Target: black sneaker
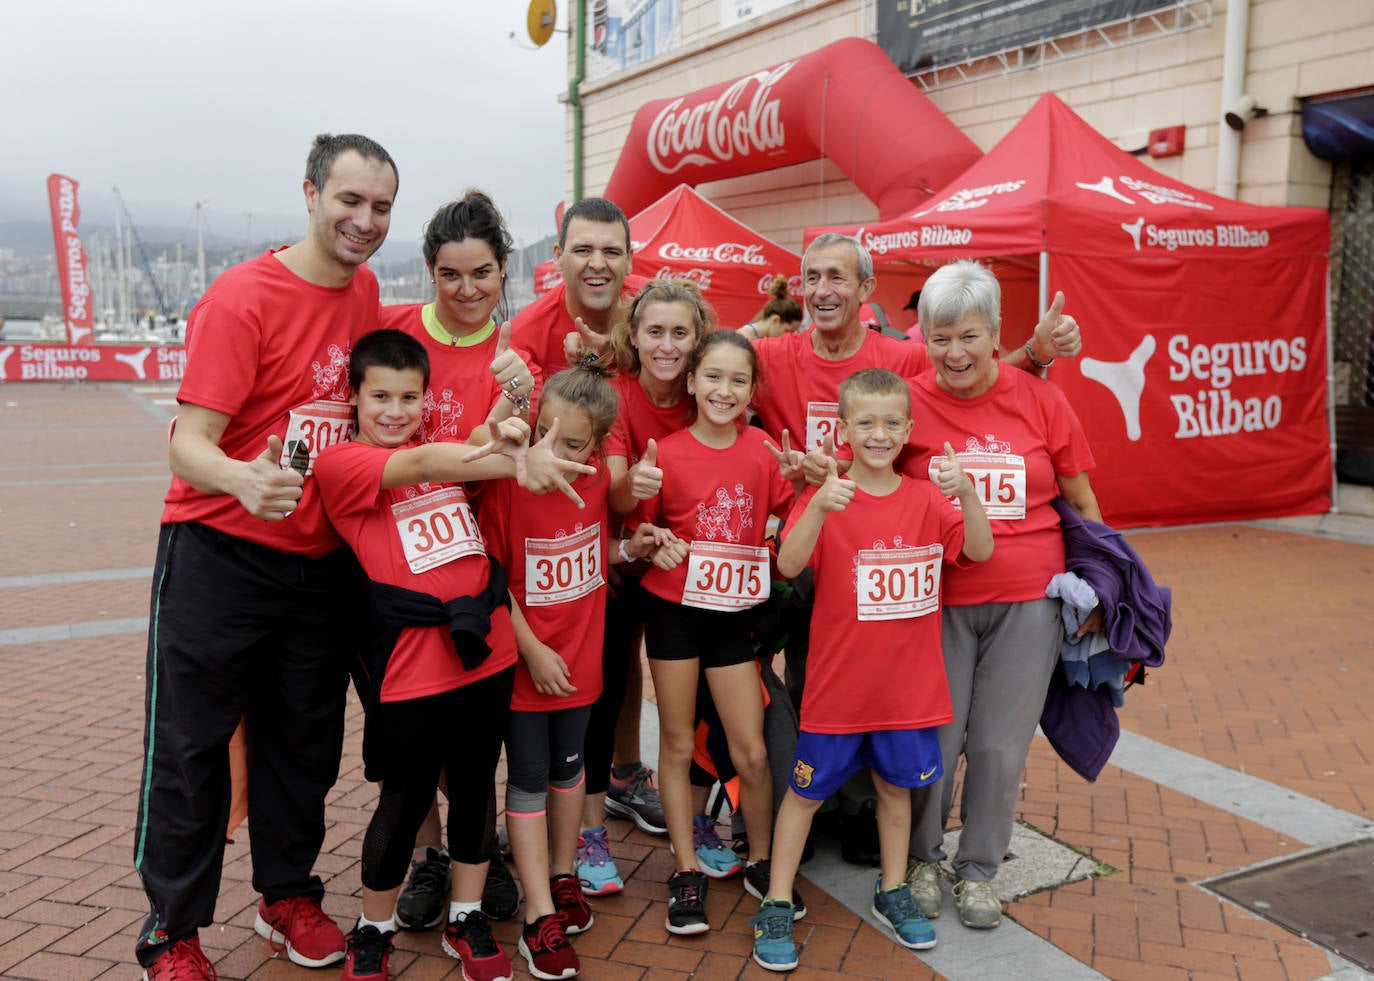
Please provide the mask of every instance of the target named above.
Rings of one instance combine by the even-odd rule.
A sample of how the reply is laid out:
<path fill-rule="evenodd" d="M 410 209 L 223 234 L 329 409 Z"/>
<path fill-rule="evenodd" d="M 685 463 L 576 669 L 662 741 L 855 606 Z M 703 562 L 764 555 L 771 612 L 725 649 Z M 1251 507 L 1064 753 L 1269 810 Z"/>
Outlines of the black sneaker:
<path fill-rule="evenodd" d="M 744 888 L 752 896 L 762 901 L 768 897 L 768 893 L 771 873 L 771 859 L 762 859 L 745 867 L 744 876 Z M 794 920 L 800 920 L 805 917 L 807 910 L 805 903 L 799 892 L 794 887 L 791 898 Z"/>
<path fill-rule="evenodd" d="M 395 910 L 396 923 L 403 929 L 418 930 L 432 929 L 446 922 L 450 899 L 450 861 L 448 856 L 431 847 L 426 849 L 426 859 L 412 861 L 409 880 L 398 897 Z"/>
<path fill-rule="evenodd" d="M 640 829 L 650 834 L 662 836 L 667 834 L 666 820 L 663 813 L 660 795 L 653 783 L 653 771 L 642 766 L 627 782 L 620 783 L 613 775 L 609 782 L 604 802 L 605 814 L 633 821 Z"/>
<path fill-rule="evenodd" d="M 383 932 L 371 924 L 358 926 L 346 937 L 347 951 L 343 966 L 341 981 L 387 981 L 389 956 L 393 951 L 394 932 L 389 931 Z"/>
<path fill-rule="evenodd" d="M 516 882 L 504 861 L 499 849 L 493 849 L 487 873 L 481 901 L 481 909 L 491 920 L 502 921 L 512 918 L 518 909 L 520 902 L 520 893 Z"/>
<path fill-rule="evenodd" d="M 670 894 L 666 927 L 669 932 L 680 935 L 691 935 L 706 932 L 709 928 L 704 906 L 709 880 L 702 872 L 695 870 L 681 870 L 674 873 L 667 882 Z"/>

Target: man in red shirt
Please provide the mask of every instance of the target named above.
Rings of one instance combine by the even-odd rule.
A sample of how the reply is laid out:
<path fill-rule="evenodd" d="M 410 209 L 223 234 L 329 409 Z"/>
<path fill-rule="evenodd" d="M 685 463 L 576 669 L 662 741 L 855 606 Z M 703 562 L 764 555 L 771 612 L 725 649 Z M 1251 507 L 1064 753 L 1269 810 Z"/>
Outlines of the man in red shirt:
<path fill-rule="evenodd" d="M 135 945 L 137 958 L 151 980 L 214 978 L 214 969 L 199 945 L 198 930 L 211 924 L 220 881 L 230 800 L 229 740 L 241 716 L 246 716 L 253 885 L 262 894 L 254 928 L 302 966 L 322 966 L 340 961 L 346 952 L 342 932 L 319 908 L 324 885 L 311 871 L 324 837 L 324 798 L 337 776 L 344 731 L 347 652 L 360 632 L 352 616 L 365 600 L 356 562 L 328 523 L 311 473 L 318 450 L 350 436 L 347 371 L 351 341 L 376 327 L 379 284 L 364 264 L 386 238 L 398 174 L 389 153 L 367 137 L 320 135 L 309 153 L 303 189 L 310 222 L 306 239 L 239 264 L 219 276 L 188 318 L 186 366 L 169 456 L 174 477 L 166 498 L 154 571 L 147 664 L 145 757 L 135 839 L 135 863 L 152 907 Z"/>

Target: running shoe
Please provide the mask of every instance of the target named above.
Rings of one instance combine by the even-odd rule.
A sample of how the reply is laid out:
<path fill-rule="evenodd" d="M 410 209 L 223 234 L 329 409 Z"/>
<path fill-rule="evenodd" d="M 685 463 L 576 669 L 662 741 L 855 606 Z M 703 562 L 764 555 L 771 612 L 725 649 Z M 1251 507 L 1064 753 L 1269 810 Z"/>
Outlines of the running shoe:
<path fill-rule="evenodd" d="M 960 920 L 965 926 L 974 929 L 989 929 L 997 927 L 1000 923 L 1002 915 L 1001 903 L 995 892 L 991 881 L 978 881 L 959 879 L 953 887 L 956 907 Z"/>
<path fill-rule="evenodd" d="M 156 958 L 143 972 L 143 981 L 217 981 L 217 973 L 212 963 L 204 954 L 197 936 L 191 936 L 173 944 Z"/>
<path fill-rule="evenodd" d="M 692 935 L 706 932 L 709 928 L 704 906 L 709 880 L 702 872 L 695 870 L 679 870 L 668 879 L 669 897 L 666 927 L 669 932 L 680 935 Z"/>
<path fill-rule="evenodd" d="M 387 981 L 389 956 L 393 951 L 394 931 L 381 931 L 375 925 L 358 925 L 346 938 L 347 952 L 344 960 L 341 981 Z"/>
<path fill-rule="evenodd" d="M 739 873 L 743 869 L 743 864 L 733 851 L 724 845 L 718 835 L 715 823 L 706 815 L 699 814 L 693 817 L 693 839 L 695 855 L 701 870 L 710 878 L 723 879 Z"/>
<path fill-rule="evenodd" d="M 451 868 L 448 854 L 427 846 L 424 859 L 412 860 L 409 878 L 397 900 L 394 915 L 399 927 L 409 930 L 430 930 L 446 922 L 449 909 Z"/>
<path fill-rule="evenodd" d="M 494 938 L 489 918 L 479 911 L 466 914 L 464 919 L 450 922 L 444 932 L 441 945 L 444 951 L 461 962 L 463 977 L 468 981 L 512 981 L 513 970 L 508 956 Z"/>
<path fill-rule="evenodd" d="M 520 905 L 520 892 L 515 879 L 509 870 L 498 848 L 493 848 L 489 863 L 481 901 L 482 911 L 491 919 L 497 921 L 508 920 L 514 916 Z M 445 907 L 447 907 L 447 897 L 445 897 Z"/>
<path fill-rule="evenodd" d="M 667 834 L 666 824 L 659 794 L 652 781 L 653 772 L 642 766 L 629 780 L 622 782 L 611 776 L 604 804 L 606 814 L 632 820 L 639 828 L 647 833 L 661 836 Z"/>
<path fill-rule="evenodd" d="M 748 921 L 754 931 L 753 960 L 767 970 L 782 972 L 794 969 L 798 963 L 798 953 L 793 937 L 794 911 L 790 903 L 778 899 L 762 902 L 758 913 Z"/>
<path fill-rule="evenodd" d="M 298 896 L 285 898 L 269 905 L 264 897 L 260 900 L 255 921 L 255 932 L 269 941 L 277 951 L 284 948 L 292 962 L 305 967 L 323 967 L 343 960 L 346 953 L 346 945 L 343 933 L 335 922 L 322 911 L 319 900 L 313 897 Z"/>
<path fill-rule="evenodd" d="M 585 894 L 593 896 L 607 895 L 622 892 L 624 884 L 610 852 L 607 831 L 604 826 L 581 831 L 575 854 L 575 873 Z"/>
<path fill-rule="evenodd" d="M 881 890 L 881 874 L 875 884 L 872 911 L 875 916 L 890 927 L 902 945 L 911 949 L 921 950 L 933 948 L 937 943 L 934 929 L 913 898 L 906 882 L 888 890 Z"/>
<path fill-rule="evenodd" d="M 575 951 L 567 939 L 561 918 L 556 914 L 549 914 L 524 925 L 518 945 L 518 951 L 526 960 L 529 972 L 533 977 L 550 981 L 575 977 L 579 973 L 580 963 Z"/>
<path fill-rule="evenodd" d="M 564 874 L 552 877 L 550 881 L 550 890 L 555 909 L 562 919 L 564 931 L 569 935 L 585 932 L 594 922 L 594 915 L 583 893 L 580 881 L 571 875 Z"/>

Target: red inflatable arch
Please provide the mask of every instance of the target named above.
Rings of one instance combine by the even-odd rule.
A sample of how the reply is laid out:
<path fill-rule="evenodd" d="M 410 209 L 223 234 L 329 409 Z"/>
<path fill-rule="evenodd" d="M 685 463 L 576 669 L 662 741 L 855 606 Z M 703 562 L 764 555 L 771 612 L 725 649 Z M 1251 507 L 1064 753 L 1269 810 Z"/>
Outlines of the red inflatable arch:
<path fill-rule="evenodd" d="M 884 221 L 911 210 L 981 157 L 981 151 L 908 81 L 874 42 L 850 37 L 803 56 L 688 95 L 646 103 L 638 111 L 604 194 L 629 214 L 636 213 L 682 183 L 694 185 L 827 157 L 877 206 Z"/>

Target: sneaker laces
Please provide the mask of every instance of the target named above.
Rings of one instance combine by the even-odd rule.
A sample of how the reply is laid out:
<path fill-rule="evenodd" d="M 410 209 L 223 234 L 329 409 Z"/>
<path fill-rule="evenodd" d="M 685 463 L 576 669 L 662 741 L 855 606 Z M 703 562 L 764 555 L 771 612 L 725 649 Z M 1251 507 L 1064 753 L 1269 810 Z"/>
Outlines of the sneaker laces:
<path fill-rule="evenodd" d="M 599 866 L 605 866 L 611 859 L 608 841 L 608 834 L 605 830 L 597 831 L 590 830 L 583 832 L 578 843 L 576 864 L 587 864 Z"/>
<path fill-rule="evenodd" d="M 412 869 L 410 889 L 427 892 L 440 892 L 447 894 L 449 890 L 449 860 L 443 856 L 414 863 Z"/>
<path fill-rule="evenodd" d="M 791 938 L 793 918 L 793 910 L 782 904 L 767 903 L 761 906 L 757 918 L 758 927 L 761 938 L 765 940 L 782 940 Z"/>
<path fill-rule="evenodd" d="M 679 903 L 703 903 L 702 890 L 699 882 L 685 878 L 672 885 L 679 895 Z"/>
<path fill-rule="evenodd" d="M 218 977 L 215 967 L 202 950 L 197 938 L 189 938 L 178 942 L 156 960 L 155 964 L 165 962 L 164 967 L 158 970 L 158 981 L 198 981 L 207 976 L 213 981 L 217 981 Z"/>
<path fill-rule="evenodd" d="M 967 904 L 989 904 L 996 903 L 1000 908 L 1001 904 L 994 891 L 992 882 L 983 880 L 962 880 L 958 885 L 960 899 Z"/>
<path fill-rule="evenodd" d="M 561 925 L 561 921 L 557 915 L 539 917 L 531 926 L 535 926 L 534 939 L 535 948 L 552 951 L 562 949 L 571 946 Z"/>
<path fill-rule="evenodd" d="M 355 973 L 364 975 L 380 973 L 381 958 L 395 949 L 389 938 L 377 928 L 369 925 L 356 928 L 347 938 L 348 948 L 354 955 Z"/>
<path fill-rule="evenodd" d="M 883 903 L 899 920 L 922 920 L 926 919 L 912 896 L 906 883 L 902 883 L 894 890 L 884 891 L 880 894 L 885 897 Z"/>
<path fill-rule="evenodd" d="M 714 822 L 709 820 L 694 821 L 693 832 L 693 843 L 694 849 L 705 848 L 709 850 L 726 850 L 716 830 Z"/>
<path fill-rule="evenodd" d="M 269 912 L 285 905 L 285 914 L 269 924 L 285 938 L 281 943 L 269 942 L 274 952 L 279 952 L 286 949 L 287 945 L 295 935 L 298 927 L 304 932 L 309 932 L 324 926 L 337 928 L 335 922 L 325 915 L 318 901 L 302 896 L 284 898 L 269 906 Z"/>
<path fill-rule="evenodd" d="M 475 956 L 483 958 L 498 954 L 500 950 L 493 936 L 489 919 L 481 911 L 469 912 L 464 919 L 451 923 L 449 929 L 455 929 L 459 936 L 466 941 Z"/>
<path fill-rule="evenodd" d="M 624 789 L 624 793 L 628 796 L 634 796 L 647 801 L 658 795 L 653 783 L 653 771 L 643 766 L 634 775 Z"/>

